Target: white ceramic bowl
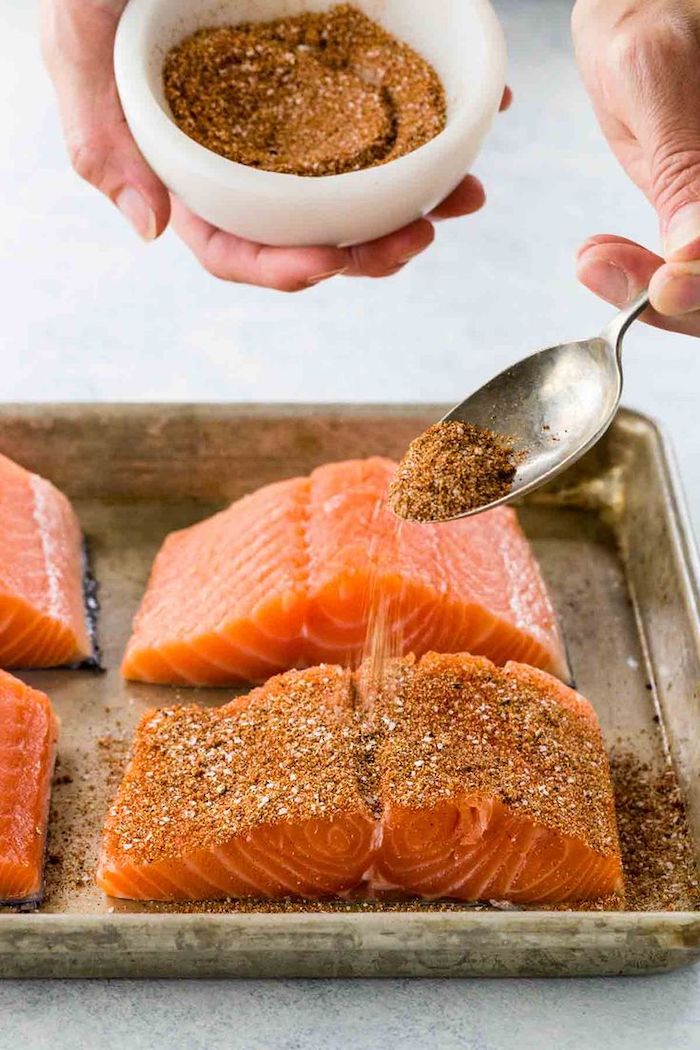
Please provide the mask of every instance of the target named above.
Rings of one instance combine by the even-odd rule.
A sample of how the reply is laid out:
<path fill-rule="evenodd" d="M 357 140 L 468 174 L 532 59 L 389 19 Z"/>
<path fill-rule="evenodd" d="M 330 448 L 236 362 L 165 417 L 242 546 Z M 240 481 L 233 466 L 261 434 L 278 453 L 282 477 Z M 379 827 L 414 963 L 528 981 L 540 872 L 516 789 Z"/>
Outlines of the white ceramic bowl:
<path fill-rule="evenodd" d="M 505 81 L 505 46 L 500 26 L 488 0 L 354 0 L 355 5 L 429 60 L 443 80 L 448 100 L 448 121 L 444 132 L 418 150 L 383 166 L 327 177 L 302 177 L 259 170 L 229 161 L 188 138 L 173 122 L 162 88 L 162 64 L 169 48 L 200 27 L 274 18 L 333 7 L 335 0 L 130 0 L 121 19 L 115 45 L 115 67 L 118 89 L 128 124 L 145 158 L 167 186 L 195 212 L 217 227 L 255 241 L 271 245 L 352 244 L 380 237 L 424 215 L 451 192 L 472 165 L 498 108 Z"/>

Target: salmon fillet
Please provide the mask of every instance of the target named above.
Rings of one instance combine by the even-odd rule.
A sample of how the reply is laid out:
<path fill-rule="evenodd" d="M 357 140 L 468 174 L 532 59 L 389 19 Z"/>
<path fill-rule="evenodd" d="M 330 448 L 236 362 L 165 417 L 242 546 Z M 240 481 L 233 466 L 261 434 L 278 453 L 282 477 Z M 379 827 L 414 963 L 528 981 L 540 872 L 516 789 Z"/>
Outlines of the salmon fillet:
<path fill-rule="evenodd" d="M 115 897 L 173 901 L 242 897 L 377 895 L 546 903 L 595 899 L 622 891 L 622 875 L 613 796 L 607 760 L 595 714 L 589 703 L 545 672 L 512 663 L 501 669 L 482 657 L 434 654 L 392 661 L 371 689 L 362 673 L 331 666 L 289 672 L 223 708 L 174 707 L 148 713 L 141 722 L 118 795 L 107 817 L 97 880 L 104 892 Z"/>
<path fill-rule="evenodd" d="M 0 456 L 0 666 L 7 668 L 28 667 L 49 667 L 80 662 L 92 655 L 83 591 L 84 557 L 82 531 L 68 499 L 48 481 L 26 470 L 4 456 Z"/>
<path fill-rule="evenodd" d="M 382 846 L 376 857 L 375 888 L 399 890 L 430 899 L 503 900 L 519 904 L 556 903 L 594 899 L 622 891 L 622 873 L 613 794 L 607 758 L 594 709 L 585 699 L 543 671 L 511 662 L 501 671 L 481 658 L 428 654 L 414 667 L 398 667 L 399 684 L 380 690 L 374 716 L 391 725 L 391 731 L 382 734 L 378 745 L 379 795 L 382 800 Z"/>
<path fill-rule="evenodd" d="M 59 725 L 48 697 L 0 670 L 0 903 L 35 903 L 41 895 L 51 787 Z"/>
<path fill-rule="evenodd" d="M 149 712 L 137 731 L 133 754 L 107 822 L 97 883 L 111 896 L 164 900 L 299 894 L 306 897 L 337 895 L 359 885 L 374 853 L 375 821 L 361 784 L 360 753 L 357 747 L 350 676 L 340 668 L 326 667 L 288 674 L 221 709 L 182 707 Z"/>
<path fill-rule="evenodd" d="M 435 525 L 399 522 L 382 502 L 396 465 L 389 460 L 379 458 L 323 465 L 310 476 L 271 484 L 233 504 L 229 509 L 190 528 L 170 535 L 157 555 L 121 668 L 126 679 L 165 684 L 222 686 L 261 681 L 281 671 L 328 662 L 355 666 L 362 654 L 372 604 L 380 598 L 391 631 L 390 654 L 471 651 L 500 662 L 515 658 L 566 677 L 568 665 L 552 608 L 534 556 L 511 508 L 503 508 L 466 520 Z"/>

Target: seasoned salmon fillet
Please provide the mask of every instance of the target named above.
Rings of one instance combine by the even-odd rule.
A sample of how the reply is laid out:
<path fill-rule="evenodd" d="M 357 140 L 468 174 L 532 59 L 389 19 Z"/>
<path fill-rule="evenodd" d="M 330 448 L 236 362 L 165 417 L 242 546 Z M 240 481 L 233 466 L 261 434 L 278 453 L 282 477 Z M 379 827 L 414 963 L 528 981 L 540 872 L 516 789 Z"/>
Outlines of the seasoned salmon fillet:
<path fill-rule="evenodd" d="M 325 465 L 309 476 L 268 485 L 213 517 L 169 536 L 156 558 L 122 666 L 125 678 L 164 684 L 223 686 L 262 681 L 278 672 L 327 662 L 355 666 L 362 654 L 372 603 L 380 598 L 391 631 L 391 654 L 471 651 L 502 663 L 513 658 L 566 677 L 567 664 L 554 613 L 534 556 L 512 509 L 503 508 L 466 520 L 435 525 L 400 524 L 383 502 L 395 463 L 378 458 Z"/>
<path fill-rule="evenodd" d="M 137 731 L 132 758 L 107 821 L 98 884 L 112 896 L 163 900 L 298 894 L 308 897 L 340 894 L 360 884 L 374 854 L 375 821 L 362 786 L 361 752 L 358 748 L 349 673 L 339 668 L 321 667 L 272 679 L 266 686 L 218 710 L 188 706 L 149 712 Z"/>
<path fill-rule="evenodd" d="M 83 591 L 84 557 L 82 532 L 76 516 L 67 498 L 49 482 L 0 454 L 0 668 L 41 668 L 81 662 L 92 655 Z"/>
<path fill-rule="evenodd" d="M 47 696 L 0 670 L 0 903 L 35 903 L 41 896 L 49 806 L 59 724 Z"/>
<path fill-rule="evenodd" d="M 593 899 L 622 891 L 622 874 L 613 794 L 607 758 L 594 709 L 587 701 L 547 673 L 512 662 L 501 670 L 481 658 L 428 654 L 416 666 L 396 664 L 397 685 L 384 685 L 376 700 L 375 717 L 392 728 L 380 735 L 376 756 L 382 812 L 382 847 L 376 856 L 375 888 L 396 889 L 427 898 L 453 898 L 463 900 L 506 900 L 518 904 L 551 903 Z"/>
<path fill-rule="evenodd" d="M 511 662 L 503 669 L 483 658 L 431 653 L 417 661 L 411 657 L 389 662 L 378 680 L 333 665 L 288 673 L 222 708 L 173 707 L 145 714 L 136 735 L 131 758 L 106 823 L 97 884 L 114 897 L 176 901 L 238 897 L 381 895 L 548 904 L 605 897 L 622 891 L 621 864 L 609 767 L 596 717 L 589 703 L 547 673 Z"/>

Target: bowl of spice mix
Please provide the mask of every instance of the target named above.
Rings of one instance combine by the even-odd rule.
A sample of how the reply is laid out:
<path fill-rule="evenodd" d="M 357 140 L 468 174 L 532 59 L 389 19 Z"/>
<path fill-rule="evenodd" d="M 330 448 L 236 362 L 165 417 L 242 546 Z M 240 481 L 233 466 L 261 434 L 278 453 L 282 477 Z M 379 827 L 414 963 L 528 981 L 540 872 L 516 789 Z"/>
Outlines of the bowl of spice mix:
<path fill-rule="evenodd" d="M 225 231 L 268 245 L 348 245 L 378 238 L 424 215 L 452 191 L 472 165 L 499 106 L 505 81 L 505 46 L 500 26 L 488 0 L 353 0 L 353 4 L 305 0 L 130 0 L 121 19 L 115 45 L 115 72 L 126 119 L 143 155 L 170 190 L 198 215 Z"/>

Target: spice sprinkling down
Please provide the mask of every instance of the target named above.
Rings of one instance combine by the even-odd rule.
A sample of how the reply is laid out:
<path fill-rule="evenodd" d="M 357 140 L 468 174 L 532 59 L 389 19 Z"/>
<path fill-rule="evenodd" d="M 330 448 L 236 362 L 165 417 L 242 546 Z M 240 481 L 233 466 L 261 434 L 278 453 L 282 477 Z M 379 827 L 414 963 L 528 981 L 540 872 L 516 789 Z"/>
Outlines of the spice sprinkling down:
<path fill-rule="evenodd" d="M 445 521 L 494 502 L 510 492 L 515 478 L 519 457 L 507 440 L 487 429 L 459 421 L 448 421 L 434 424 L 411 444 L 389 487 L 389 504 L 397 517 L 420 522 Z"/>
<path fill-rule="evenodd" d="M 340 174 L 382 164 L 418 149 L 441 132 L 446 125 L 446 101 L 443 87 L 432 65 L 354 7 L 344 4 L 325 12 L 304 14 L 272 21 L 201 29 L 170 50 L 164 65 L 164 92 L 177 126 L 195 141 L 232 161 L 271 171 L 308 176 Z"/>

